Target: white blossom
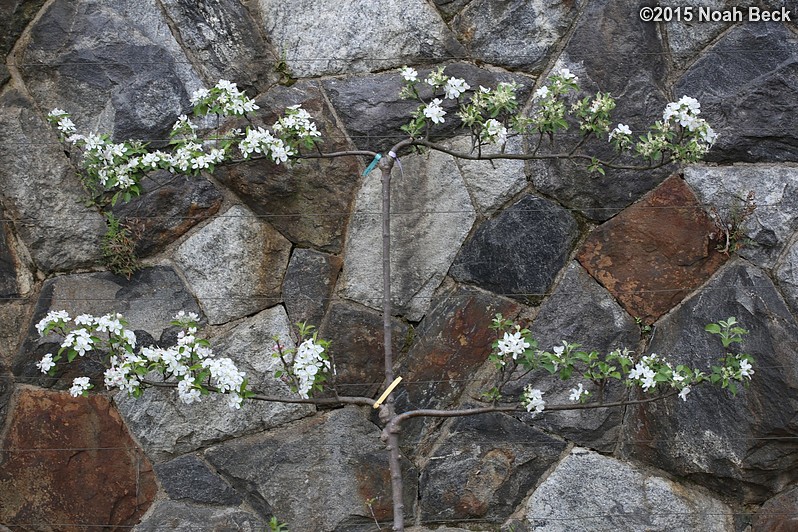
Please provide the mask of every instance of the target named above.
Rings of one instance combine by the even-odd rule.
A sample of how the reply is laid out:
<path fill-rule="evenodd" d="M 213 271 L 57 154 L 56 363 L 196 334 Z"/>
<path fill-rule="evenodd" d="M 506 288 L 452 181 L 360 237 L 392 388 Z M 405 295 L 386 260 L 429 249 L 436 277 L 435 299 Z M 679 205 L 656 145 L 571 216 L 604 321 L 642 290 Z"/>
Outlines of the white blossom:
<path fill-rule="evenodd" d="M 541 413 L 545 407 L 545 402 L 542 398 L 543 392 L 538 389 L 533 389 L 531 383 L 525 387 L 522 401 L 528 412 Z"/>
<path fill-rule="evenodd" d="M 410 67 L 404 67 L 400 73 L 403 78 L 408 82 L 418 82 L 418 72 L 414 69 Z"/>
<path fill-rule="evenodd" d="M 507 139 L 507 129 L 502 123 L 495 119 L 490 119 L 485 122 L 485 126 L 483 130 L 483 140 L 492 143 L 504 144 Z"/>
<path fill-rule="evenodd" d="M 53 360 L 53 356 L 51 353 L 47 353 L 38 363 L 37 361 L 36 366 L 40 369 L 42 373 L 47 373 L 50 369 L 56 365 Z"/>
<path fill-rule="evenodd" d="M 444 122 L 443 116 L 447 113 L 441 106 L 441 99 L 435 98 L 430 103 L 426 105 L 423 111 L 423 114 L 434 123 L 438 124 Z"/>
<path fill-rule="evenodd" d="M 570 393 L 569 400 L 576 402 L 581 400 L 583 396 L 589 395 L 588 391 L 583 389 L 583 384 L 579 383 L 577 388 L 571 388 Z"/>
<path fill-rule="evenodd" d="M 740 362 L 740 372 L 741 378 L 746 377 L 750 379 L 754 373 L 752 366 L 747 359 L 741 359 Z"/>
<path fill-rule="evenodd" d="M 70 135 L 74 133 L 76 129 L 75 125 L 69 117 L 63 117 L 58 121 L 57 125 L 57 129 L 61 131 L 65 135 Z"/>
<path fill-rule="evenodd" d="M 211 374 L 212 382 L 221 393 L 238 391 L 243 383 L 245 372 L 239 371 L 232 360 L 228 358 L 207 358 L 202 361 L 202 366 L 208 368 Z"/>
<path fill-rule="evenodd" d="M 686 401 L 687 396 L 691 391 L 691 387 L 689 386 L 685 386 L 685 387 L 681 389 L 678 395 L 681 400 Z"/>
<path fill-rule="evenodd" d="M 329 361 L 323 358 L 324 347 L 311 338 L 302 342 L 297 349 L 293 361 L 293 373 L 298 378 L 299 382 L 297 393 L 303 398 L 307 399 L 315 381 L 317 373 L 325 369 L 329 369 L 330 365 Z"/>
<path fill-rule="evenodd" d="M 445 98 L 455 99 L 468 90 L 470 87 L 465 81 L 464 79 L 458 78 L 450 77 L 447 81 L 444 87 Z"/>
<path fill-rule="evenodd" d="M 578 78 L 573 73 L 572 74 L 568 68 L 561 68 L 556 74 L 560 77 L 567 81 L 571 79 L 574 83 L 578 82 Z"/>
<path fill-rule="evenodd" d="M 200 402 L 201 398 L 201 391 L 193 386 L 193 381 L 189 378 L 184 378 L 178 382 L 178 387 L 177 387 L 179 399 L 185 404 L 191 404 L 195 402 Z"/>
<path fill-rule="evenodd" d="M 609 133 L 609 140 L 611 140 L 617 136 L 631 136 L 632 132 L 628 125 L 620 123 Z"/>
<path fill-rule="evenodd" d="M 70 320 L 69 314 L 65 311 L 61 310 L 62 311 L 51 311 L 41 320 L 37 323 L 36 328 L 39 334 L 43 335 L 45 329 L 50 325 L 54 323 L 62 322 L 66 322 Z"/>
<path fill-rule="evenodd" d="M 77 397 L 81 395 L 91 387 L 90 381 L 90 377 L 78 377 L 73 380 L 73 384 L 69 391 L 70 395 L 74 397 Z"/>
<path fill-rule="evenodd" d="M 505 331 L 503 339 L 498 341 L 498 346 L 499 351 L 502 356 L 511 355 L 514 360 L 516 360 L 518 356 L 523 354 L 526 349 L 530 347 L 530 345 L 522 335 L 518 332 L 511 334 Z"/>
<path fill-rule="evenodd" d="M 537 89 L 534 94 L 534 98 L 537 99 L 545 99 L 549 97 L 550 91 L 547 86 L 544 86 Z"/>
<path fill-rule="evenodd" d="M 210 96 L 210 91 L 204 87 L 193 92 L 190 98 L 192 105 L 196 105 L 202 101 Z"/>
<path fill-rule="evenodd" d="M 86 352 L 92 350 L 93 340 L 89 332 L 84 328 L 72 330 L 67 336 L 61 346 L 61 347 L 74 349 L 80 356 L 84 356 Z"/>

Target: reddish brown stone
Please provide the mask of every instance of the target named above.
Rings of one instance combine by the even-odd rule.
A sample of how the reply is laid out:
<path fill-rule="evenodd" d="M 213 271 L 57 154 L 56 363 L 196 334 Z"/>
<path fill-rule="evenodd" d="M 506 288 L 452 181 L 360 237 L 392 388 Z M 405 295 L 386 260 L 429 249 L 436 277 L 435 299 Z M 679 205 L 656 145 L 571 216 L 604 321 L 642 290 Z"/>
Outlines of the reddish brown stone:
<path fill-rule="evenodd" d="M 136 242 L 136 253 L 141 257 L 147 256 L 162 250 L 196 225 L 217 213 L 222 203 L 222 195 L 211 182 L 205 179 L 180 175 L 172 175 L 164 170 L 142 180 L 143 194 L 128 203 L 120 203 L 113 209 L 116 216 L 122 220 L 131 232 Z"/>
<path fill-rule="evenodd" d="M 382 390 L 384 378 L 384 361 L 383 321 L 380 313 L 353 303 L 345 302 L 337 302 L 332 305 L 320 329 L 320 336 L 331 341 L 329 353 L 334 359 L 337 369 L 336 384 L 340 395 L 354 395 L 373 396 Z M 403 347 L 410 327 L 397 319 L 392 319 L 392 350 L 395 360 Z"/>
<path fill-rule="evenodd" d="M 590 274 L 609 290 L 632 316 L 651 323 L 675 306 L 689 293 L 702 284 L 717 270 L 727 257 L 715 250 L 715 244 L 710 237 L 713 230 L 713 224 L 690 189 L 679 176 L 672 176 L 645 197 L 593 231 L 584 244 L 577 257 Z"/>
<path fill-rule="evenodd" d="M 758 530 L 774 532 L 789 532 L 798 530 L 798 488 L 794 488 L 771 499 L 764 504 L 756 515 L 752 524 L 753 530 Z"/>
<path fill-rule="evenodd" d="M 490 354 L 496 333 L 489 328 L 494 317 L 498 312 L 513 320 L 518 314 L 522 306 L 511 300 L 471 287 L 461 286 L 433 300 L 430 311 L 416 330 L 416 343 L 412 346 L 396 371 L 396 376 L 402 376 L 404 380 L 399 386 L 396 399 L 398 412 L 419 408 L 447 408 L 455 404 L 477 370 L 482 367 Z M 430 418 L 415 418 L 403 424 L 404 441 L 411 441 L 424 427 L 437 425 L 437 421 Z"/>
<path fill-rule="evenodd" d="M 58 523 L 58 530 L 80 529 L 79 525 L 122 526 L 135 524 L 149 507 L 157 490 L 151 464 L 129 436 L 120 418 L 107 399 L 97 396 L 74 398 L 68 394 L 24 388 L 18 394 L 3 446 L 3 460 L 0 466 L 0 522 L 10 525 L 28 523 L 35 529 L 46 529 L 48 524 Z"/>

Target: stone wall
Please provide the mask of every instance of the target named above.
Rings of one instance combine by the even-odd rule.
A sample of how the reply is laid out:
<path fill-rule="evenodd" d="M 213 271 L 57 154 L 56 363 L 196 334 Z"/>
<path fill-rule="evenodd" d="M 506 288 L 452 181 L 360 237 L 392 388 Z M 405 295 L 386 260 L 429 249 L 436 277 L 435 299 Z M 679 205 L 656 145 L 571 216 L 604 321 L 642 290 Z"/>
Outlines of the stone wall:
<path fill-rule="evenodd" d="M 166 391 L 150 390 L 139 401 L 118 394 L 73 400 L 64 390 L 71 375 L 47 379 L 33 364 L 53 346 L 40 342 L 33 325 L 51 309 L 94 313 L 123 312 L 142 341 L 168 343 L 174 334 L 165 326 L 177 310 L 201 312 L 216 351 L 236 359 L 260 391 L 285 392 L 269 355 L 273 334 L 292 342 L 291 323 L 309 319 L 332 343 L 345 393 L 375 395 L 383 388 L 381 361 L 379 185 L 376 176 L 360 177 L 368 160 L 352 158 L 304 163 L 293 169 L 261 162 L 231 166 L 201 178 L 153 176 L 143 195 L 119 212 L 142 220 L 138 249 L 146 267 L 128 279 L 103 270 L 99 243 L 105 227 L 101 214 L 87 205 L 76 171 L 44 117 L 55 106 L 71 112 L 79 129 L 163 143 L 176 116 L 189 110 L 190 92 L 224 77 L 238 83 L 269 113 L 299 102 L 314 115 L 330 149 L 388 149 L 412 105 L 398 98 L 400 65 L 427 70 L 440 64 L 475 87 L 514 79 L 525 98 L 556 67 L 570 67 L 587 89 L 609 91 L 619 98 L 618 119 L 638 130 L 657 118 L 665 103 L 686 94 L 700 99 L 703 115 L 721 135 L 705 164 L 649 172 L 611 171 L 600 177 L 567 163 L 463 162 L 439 153 L 406 156 L 393 184 L 394 336 L 401 408 L 474 404 L 492 340 L 486 328 L 495 312 L 524 318 L 544 348 L 566 339 L 600 351 L 622 346 L 704 364 L 723 353 L 703 332 L 704 324 L 734 315 L 751 332 L 743 347 L 758 360 L 752 385 L 733 400 L 727 392 L 698 389 L 689 398 L 635 407 L 531 416 L 494 415 L 408 425 L 403 437 L 408 520 L 423 530 L 609 530 L 793 530 L 798 518 L 798 183 L 798 12 L 795 1 L 697 1 L 718 10 L 751 5 L 790 10 L 793 22 L 640 22 L 640 3 L 627 0 L 394 0 L 378 3 L 367 0 L 38 0 L 3 2 L 0 109 L 0 524 L 18 529 L 65 530 L 94 525 L 136 525 L 136 530 L 262 530 L 273 514 L 295 531 L 366 531 L 391 518 L 390 481 L 377 418 L 364 408 L 321 409 L 291 404 L 250 404 L 234 414 L 212 398 L 187 407 Z M 744 223 L 743 248 L 721 254 L 713 216 L 732 220 L 751 191 L 758 207 Z M 533 374 L 514 384 L 536 383 L 553 402 L 568 397 L 562 383 Z M 444 130 L 442 136 L 462 146 L 457 130 Z"/>

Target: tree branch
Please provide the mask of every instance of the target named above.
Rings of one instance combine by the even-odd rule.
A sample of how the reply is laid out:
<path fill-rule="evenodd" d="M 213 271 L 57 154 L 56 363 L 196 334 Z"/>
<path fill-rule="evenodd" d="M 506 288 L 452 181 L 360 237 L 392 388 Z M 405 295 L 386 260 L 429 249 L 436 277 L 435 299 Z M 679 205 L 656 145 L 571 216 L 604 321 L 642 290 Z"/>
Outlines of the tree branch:
<path fill-rule="evenodd" d="M 325 398 L 307 399 L 273 396 L 256 393 L 248 398 L 260 401 L 296 404 L 329 405 L 347 405 L 368 406 L 373 407 L 375 400 L 367 397 L 347 396 L 340 396 L 333 398 Z M 176 388 L 178 383 L 172 382 L 152 381 L 142 378 L 141 383 L 151 387 L 162 388 Z M 217 393 L 222 393 L 218 388 L 212 387 L 206 387 L 207 390 Z"/>

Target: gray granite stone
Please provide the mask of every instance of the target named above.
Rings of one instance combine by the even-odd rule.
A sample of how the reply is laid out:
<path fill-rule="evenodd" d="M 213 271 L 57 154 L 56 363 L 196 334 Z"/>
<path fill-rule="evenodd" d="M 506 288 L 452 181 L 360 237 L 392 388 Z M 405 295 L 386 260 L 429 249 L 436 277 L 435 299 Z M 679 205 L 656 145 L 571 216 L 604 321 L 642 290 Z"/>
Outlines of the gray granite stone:
<path fill-rule="evenodd" d="M 183 242 L 175 253 L 175 259 L 183 271 L 189 284 L 199 300 L 211 324 L 219 324 L 234 320 L 267 308 L 281 301 L 281 285 L 288 263 L 291 245 L 282 235 L 243 206 L 235 205 Z"/>
<path fill-rule="evenodd" d="M 768 164 L 749 165 L 742 164 L 729 166 L 688 166 L 684 172 L 684 179 L 694 190 L 698 198 L 708 209 L 714 206 L 722 222 L 732 222 L 742 231 L 737 240 L 741 245 L 738 254 L 765 268 L 772 268 L 779 256 L 784 250 L 793 234 L 798 228 L 798 200 L 795 192 L 798 188 L 798 168 Z M 746 197 L 752 192 L 756 208 L 747 219 L 740 219 L 740 212 L 746 208 Z"/>
<path fill-rule="evenodd" d="M 571 452 L 533 493 L 526 506 L 526 519 L 535 531 L 560 532 L 572 530 L 574 522 L 578 522 L 580 530 L 595 532 L 611 529 L 630 530 L 665 530 L 679 532 L 698 530 L 710 532 L 731 532 L 734 528 L 730 508 L 719 500 L 693 488 L 678 484 L 656 473 L 580 448 L 574 448 Z"/>
<path fill-rule="evenodd" d="M 395 167 L 391 190 L 392 291 L 393 313 L 405 315 L 411 321 L 419 321 L 429 306 L 433 292 L 438 288 L 475 219 L 475 213 L 460 173 L 450 156 L 437 152 L 404 158 L 402 173 Z M 343 274 L 340 283 L 342 296 L 376 309 L 382 309 L 381 181 L 376 171 L 366 178 L 358 195 L 348 231 Z"/>
<path fill-rule="evenodd" d="M 152 459 L 163 461 L 208 445 L 273 428 L 313 413 L 313 407 L 308 405 L 259 401 L 245 401 L 240 410 L 232 410 L 227 406 L 226 399 L 218 395 L 210 395 L 202 398 L 201 402 L 187 405 L 181 403 L 173 389 L 150 388 L 138 400 L 119 392 L 115 397 L 115 402 L 128 427 Z M 272 356 L 275 341 L 271 338 L 276 335 L 284 345 L 293 346 L 285 310 L 278 306 L 264 311 L 242 322 L 226 333 L 213 339 L 211 345 L 217 357 L 230 357 L 240 370 L 245 372 L 252 390 L 269 396 L 294 397 L 286 384 L 274 377 L 274 372 L 279 366 L 279 361 Z"/>
<path fill-rule="evenodd" d="M 372 508 L 377 519 L 384 522 L 390 519 L 392 510 L 387 455 L 379 437 L 379 429 L 367 420 L 359 409 L 349 407 L 335 410 L 247 439 L 243 439 L 209 448 L 204 455 L 218 471 L 247 488 L 251 504 L 257 507 L 267 503 L 291 529 L 314 530 L 333 530 L 354 516 L 371 517 L 366 500 L 373 499 Z M 412 509 L 417 487 L 415 471 L 405 462 L 405 509 Z"/>
<path fill-rule="evenodd" d="M 61 0 L 50 3 L 31 29 L 30 39 L 19 58 L 22 65 L 21 71 L 27 87 L 42 110 L 48 110 L 57 107 L 71 113 L 80 133 L 95 131 L 112 133 L 116 139 L 152 140 L 156 144 L 166 144 L 167 135 L 176 118 L 189 108 L 189 94 L 202 86 L 200 80 L 172 35 L 167 21 L 155 0 L 131 2 L 124 0 L 103 2 Z"/>
<path fill-rule="evenodd" d="M 258 0 L 263 25 L 275 47 L 286 56 L 287 63 L 294 76 L 301 77 L 378 71 L 413 63 L 437 61 L 442 57 L 462 56 L 464 51 L 433 6 L 421 0 L 410 0 L 400 3 L 384 3 L 377 6 L 367 0 L 358 0 L 344 3 L 331 0 L 300 0 L 288 4 L 275 0 Z"/>
<path fill-rule="evenodd" d="M 3 170 L 0 188 L 7 217 L 14 221 L 17 234 L 24 243 L 37 267 L 44 272 L 61 271 L 88 266 L 99 261 L 101 236 L 105 231 L 105 221 L 96 211 L 83 205 L 85 192 L 66 158 L 52 129 L 35 110 L 33 102 L 9 85 L 0 96 L 0 120 L 5 125 L 0 130 L 0 166 Z M 36 151 L 20 148 L 25 145 L 37 146 Z"/>

